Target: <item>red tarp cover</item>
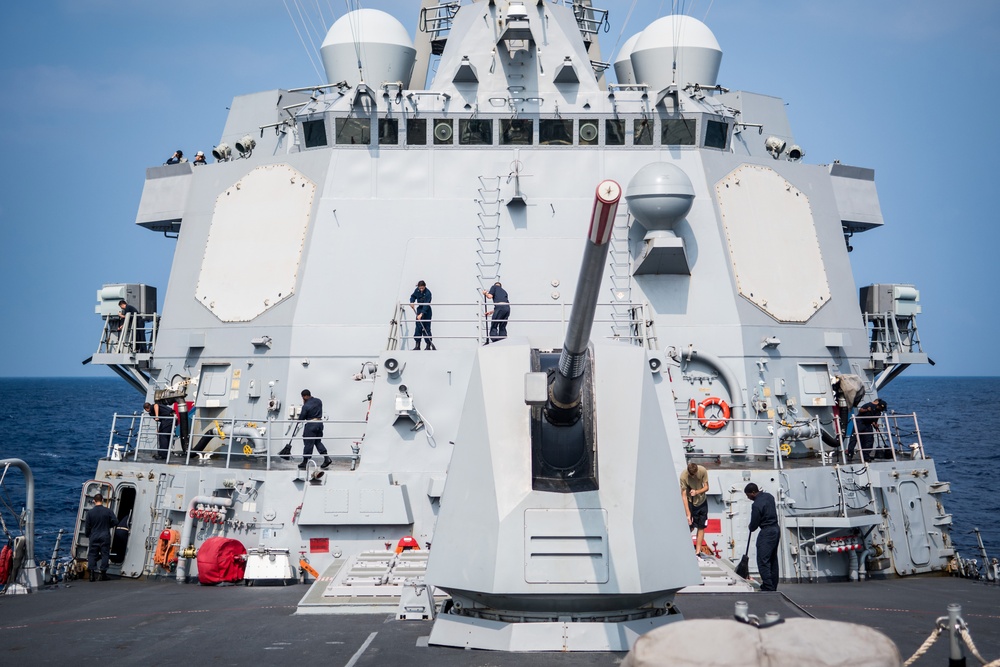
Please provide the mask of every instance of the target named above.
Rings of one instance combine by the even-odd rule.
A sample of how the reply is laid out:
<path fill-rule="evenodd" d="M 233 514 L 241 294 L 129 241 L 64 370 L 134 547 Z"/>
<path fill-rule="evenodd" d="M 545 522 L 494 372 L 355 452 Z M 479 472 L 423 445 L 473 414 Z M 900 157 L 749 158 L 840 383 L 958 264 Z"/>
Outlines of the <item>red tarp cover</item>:
<path fill-rule="evenodd" d="M 238 540 L 220 537 L 211 537 L 204 542 L 197 553 L 198 575 L 199 583 L 205 585 L 213 585 L 224 582 L 238 582 L 243 580 L 246 562 L 244 557 L 248 551 Z"/>

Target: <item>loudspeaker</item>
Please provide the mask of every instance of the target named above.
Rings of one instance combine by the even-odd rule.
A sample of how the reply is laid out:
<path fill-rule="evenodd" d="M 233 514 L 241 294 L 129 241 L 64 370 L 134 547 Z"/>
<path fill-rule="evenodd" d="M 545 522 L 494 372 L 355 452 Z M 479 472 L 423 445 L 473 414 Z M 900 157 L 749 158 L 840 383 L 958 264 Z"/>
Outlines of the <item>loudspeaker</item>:
<path fill-rule="evenodd" d="M 402 368 L 398 360 L 390 357 L 385 360 L 383 364 L 383 368 L 390 377 L 398 377 L 401 372 Z"/>
<path fill-rule="evenodd" d="M 658 357 L 654 356 L 651 356 L 648 362 L 651 372 L 655 374 L 660 372 L 663 364 L 662 360 Z"/>
<path fill-rule="evenodd" d="M 453 135 L 453 129 L 450 121 L 441 121 L 436 124 L 434 128 L 434 137 L 440 142 L 446 142 L 450 141 Z"/>
<path fill-rule="evenodd" d="M 581 123 L 579 130 L 579 135 L 582 140 L 589 142 L 596 140 L 598 136 L 598 126 L 594 123 L 589 122 L 585 123 Z"/>

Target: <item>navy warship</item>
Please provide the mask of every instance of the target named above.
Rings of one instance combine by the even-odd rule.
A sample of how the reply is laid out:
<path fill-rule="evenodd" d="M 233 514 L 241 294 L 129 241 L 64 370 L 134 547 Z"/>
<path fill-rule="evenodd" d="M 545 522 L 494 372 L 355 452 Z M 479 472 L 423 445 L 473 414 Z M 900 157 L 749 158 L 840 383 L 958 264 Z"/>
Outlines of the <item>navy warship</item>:
<path fill-rule="evenodd" d="M 778 558 L 782 583 L 859 582 L 962 573 L 942 499 L 948 492 L 922 439 L 915 414 L 858 411 L 879 404 L 878 392 L 910 365 L 930 362 L 918 338 L 919 291 L 914 284 L 854 285 L 849 253 L 861 234 L 884 225 L 872 169 L 843 163 L 809 164 L 779 98 L 727 87 L 719 79 L 723 51 L 706 24 L 682 14 L 660 18 L 627 41 L 611 63 L 602 61 L 597 35 L 610 16 L 586 0 L 425 2 L 413 36 L 391 15 L 370 8 L 351 11 L 331 25 L 321 50 L 326 82 L 235 97 L 209 164 L 181 160 L 148 169 L 135 223 L 168 239 L 174 253 L 169 285 L 105 284 L 97 291 L 101 341 L 89 363 L 107 366 L 144 396 L 149 413 L 114 416 L 106 455 L 83 487 L 68 576 L 82 576 L 89 542 L 82 529 L 94 495 L 104 495 L 118 518 L 108 573 L 119 578 L 211 583 L 219 542 L 239 543 L 239 580 L 252 584 L 309 582 L 298 614 L 385 612 L 434 622 L 429 644 L 515 651 L 625 651 L 644 632 L 685 618 L 682 591 L 752 591 L 757 574 L 745 486 L 754 483 L 775 497 L 781 536 Z M 677 476 L 692 461 L 709 471 L 707 554 L 695 555 Z M 749 582 L 732 568 L 745 552 L 751 564 Z"/>

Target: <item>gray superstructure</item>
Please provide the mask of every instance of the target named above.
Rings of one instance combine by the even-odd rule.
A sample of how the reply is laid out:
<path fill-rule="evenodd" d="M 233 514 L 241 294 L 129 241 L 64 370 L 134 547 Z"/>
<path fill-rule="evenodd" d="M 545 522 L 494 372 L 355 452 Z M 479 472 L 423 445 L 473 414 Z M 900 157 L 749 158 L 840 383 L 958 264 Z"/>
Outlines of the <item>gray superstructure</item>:
<path fill-rule="evenodd" d="M 94 363 L 107 364 L 153 400 L 177 404 L 183 426 L 166 461 L 156 460 L 156 425 L 147 418 L 117 417 L 108 453 L 84 491 L 107 491 L 131 530 L 112 570 L 127 575 L 196 576 L 195 550 L 211 535 L 238 538 L 257 557 L 280 554 L 292 579 L 302 558 L 335 578 L 327 604 L 349 606 L 421 568 L 392 553 L 401 538 L 430 553 L 429 583 L 460 590 L 448 577 L 464 564 L 517 595 L 559 571 L 566 577 L 534 604 L 514 603 L 526 621 L 546 613 L 545 596 L 617 594 L 593 582 L 594 571 L 622 589 L 670 593 L 593 608 L 628 614 L 631 603 L 672 610 L 672 592 L 698 579 L 679 501 L 677 473 L 692 459 L 710 470 L 708 539 L 719 557 L 738 560 L 746 545 L 749 505 L 742 488 L 751 480 L 777 498 L 781 523 L 781 577 L 793 581 L 857 578 L 873 572 L 899 576 L 945 570 L 954 556 L 934 462 L 925 456 L 915 415 L 884 414 L 874 450 L 845 454 L 856 408 L 911 363 L 927 363 L 915 328 L 920 293 L 910 284 L 856 288 L 849 259 L 850 237 L 883 224 L 872 170 L 844 164 L 810 165 L 796 143 L 781 99 L 720 86 L 721 49 L 706 25 L 682 15 L 659 19 L 630 41 L 613 65 L 619 84 L 606 85 L 594 35 L 605 13 L 585 3 L 482 1 L 423 7 L 417 45 L 394 19 L 373 9 L 354 12 L 334 24 L 321 51 L 330 81 L 318 86 L 237 96 L 210 165 L 175 164 L 149 168 L 135 223 L 177 239 L 169 285 L 157 291 L 145 285 L 104 285 L 98 294 L 105 325 Z M 584 379 L 584 417 L 595 420 L 590 468 L 595 488 L 538 490 L 513 498 L 532 470 L 530 416 L 540 408 L 533 376 L 563 347 L 598 182 L 619 182 L 624 193 L 613 219 L 591 329 L 593 372 Z M 322 472 L 318 455 L 301 471 L 302 434 L 296 421 L 303 387 L 325 403 L 324 441 L 335 464 Z M 500 279 L 511 298 L 510 339 L 488 345 L 485 291 Z M 415 321 L 408 299 L 419 279 L 433 292 L 433 350 L 412 351 Z M 502 534 L 558 544 L 554 562 L 543 564 L 524 546 L 504 551 Z M 479 521 L 468 502 L 489 483 L 498 502 L 495 524 Z M 173 528 L 181 554 L 176 570 L 154 564 L 157 541 Z M 486 619 L 504 591 L 479 591 Z M 141 311 L 117 327 L 119 297 Z M 435 540 L 438 513 L 454 522 Z M 678 576 L 651 585 L 665 566 Z M 550 602 L 549 616 L 562 618 L 560 602 Z M 631 547 L 618 549 L 623 527 Z M 290 441 L 293 458 L 277 456 Z M 635 512 L 618 505 L 632 496 Z"/>

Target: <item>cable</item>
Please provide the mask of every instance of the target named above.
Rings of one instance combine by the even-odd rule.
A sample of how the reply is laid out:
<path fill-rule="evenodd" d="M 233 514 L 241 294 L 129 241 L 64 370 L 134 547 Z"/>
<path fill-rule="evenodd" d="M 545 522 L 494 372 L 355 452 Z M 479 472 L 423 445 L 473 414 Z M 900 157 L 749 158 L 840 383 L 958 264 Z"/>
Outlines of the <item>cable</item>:
<path fill-rule="evenodd" d="M 288 6 L 287 0 L 283 0 L 284 5 L 295 30 L 314 70 L 321 81 L 324 77 L 320 72 L 313 58 L 312 54 L 307 47 L 297 24 Z"/>

